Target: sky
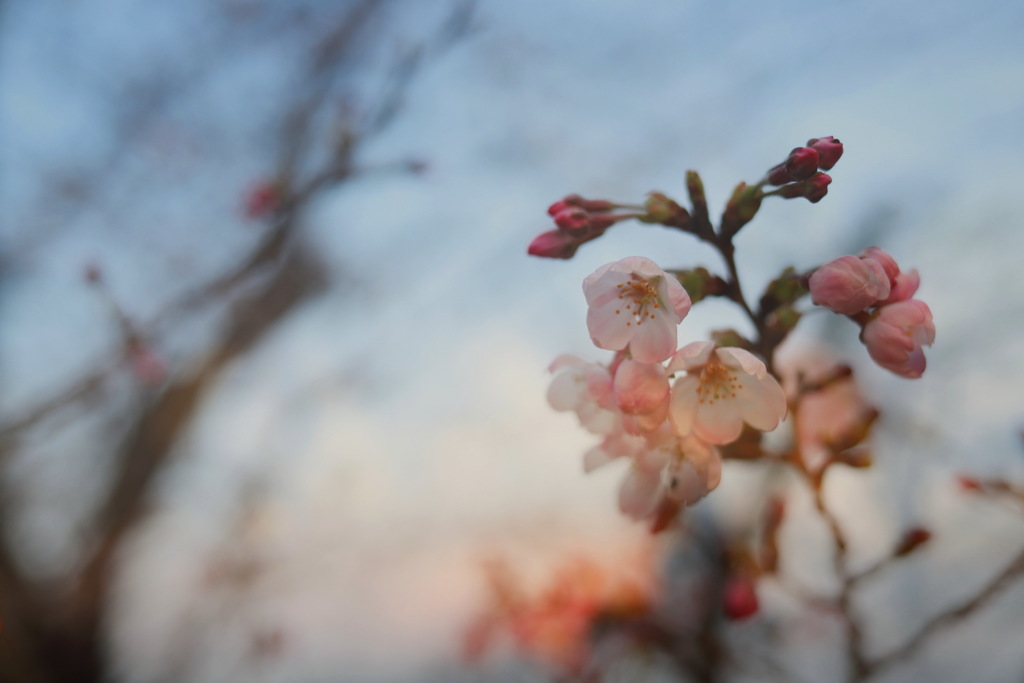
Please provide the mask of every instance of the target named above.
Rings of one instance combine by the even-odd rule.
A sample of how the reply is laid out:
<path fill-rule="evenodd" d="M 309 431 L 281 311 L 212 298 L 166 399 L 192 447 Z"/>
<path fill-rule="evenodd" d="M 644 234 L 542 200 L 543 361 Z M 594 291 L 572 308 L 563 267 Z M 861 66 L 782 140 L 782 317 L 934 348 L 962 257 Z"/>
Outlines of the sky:
<path fill-rule="evenodd" d="M 685 170 L 701 171 L 712 207 L 721 207 L 735 182 L 752 181 L 811 136 L 836 135 L 847 147 L 824 202 L 770 201 L 738 240 L 738 263 L 751 290 L 791 263 L 802 270 L 876 243 L 922 275 L 920 295 L 934 312 L 938 334 L 924 379 L 904 381 L 872 365 L 850 324 L 828 314 L 809 316 L 803 342 L 825 339 L 856 368 L 870 398 L 884 409 L 876 472 L 836 482 L 836 503 L 850 506 L 852 535 L 867 558 L 886 547 L 894 520 L 925 519 L 950 530 L 989 517 L 957 500 L 948 481 L 956 471 L 1024 476 L 1019 444 L 1024 368 L 1017 341 L 1024 332 L 1024 293 L 1018 261 L 1024 248 L 1018 181 L 1024 177 L 1024 6 L 1017 2 L 784 2 L 482 0 L 465 39 L 428 61 L 412 82 L 396 120 L 363 148 L 359 161 L 370 168 L 414 157 L 429 163 L 425 175 L 370 174 L 321 197 L 307 215 L 306 234 L 332 269 L 345 275 L 224 376 L 158 492 L 159 507 L 126 557 L 113 634 L 126 681 L 160 681 L 185 651 L 194 663 L 184 680 L 215 681 L 239 674 L 251 629 L 280 628 L 288 635 L 283 655 L 247 675 L 253 681 L 328 680 L 341 666 L 357 680 L 401 680 L 453 660 L 459 627 L 480 603 L 480 559 L 500 553 L 529 568 L 576 552 L 609 559 L 643 543 L 643 530 L 619 518 L 613 498 L 619 472 L 583 476 L 579 458 L 590 442 L 571 418 L 546 407 L 547 363 L 561 352 L 604 360 L 588 339 L 580 281 L 600 264 L 643 254 L 665 267 L 720 266 L 708 248 L 658 228 L 623 224 L 564 263 L 526 257 L 529 239 L 549 228 L 546 206 L 569 192 L 636 203 L 654 189 L 682 199 Z M 288 3 L 271 7 L 224 43 L 207 18 L 220 9 L 257 3 L 6 1 L 0 31 L 0 249 L 16 256 L 0 285 L 0 416 L 6 417 L 112 356 L 117 339 L 95 294 L 81 285 L 82 264 L 100 261 L 122 306 L 142 318 L 231 259 L 258 235 L 237 211 L 244 193 L 270 166 L 265 130 L 299 68 L 302 28 L 279 23 Z M 101 422 L 38 437 L 8 475 L 26 486 L 26 562 L 44 573 L 62 565 L 73 551 L 71 519 L 87 505 L 80 476 L 104 462 Z M 389 58 L 442 22 L 449 4 L 406 1 L 388 13 L 350 85 L 359 95 L 378 93 Z M 999 553 L 1014 526 L 999 518 L 991 538 L 953 539 L 936 551 L 940 566 L 882 635 L 896 637 L 962 567 L 964 554 Z M 113 105 L 158 72 L 180 81 L 169 104 L 142 122 L 127 149 L 117 147 L 114 130 L 135 120 Z M 256 553 L 267 569 L 244 599 L 207 586 L 211 552 Z M 98 166 L 109 179 L 84 209 L 61 213 L 61 175 Z M 171 366 L 185 367 L 204 333 L 202 320 L 160 340 Z M 686 319 L 682 341 L 700 340 L 712 327 L 742 323 L 725 307 L 708 306 Z M 268 490 L 240 535 L 233 526 L 239 483 L 256 479 Z M 931 651 L 913 675 L 957 671 L 950 655 Z M 744 473 L 727 466 L 721 506 L 738 499 Z M 330 15 L 329 2 L 306 2 L 313 16 Z M 957 643 L 976 653 L 982 640 Z"/>

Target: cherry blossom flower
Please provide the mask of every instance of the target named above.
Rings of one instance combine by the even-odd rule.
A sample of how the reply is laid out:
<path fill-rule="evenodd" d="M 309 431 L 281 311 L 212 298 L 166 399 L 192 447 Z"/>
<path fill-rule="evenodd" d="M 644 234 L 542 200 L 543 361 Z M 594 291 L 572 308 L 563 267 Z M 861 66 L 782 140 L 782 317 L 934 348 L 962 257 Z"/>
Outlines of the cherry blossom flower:
<path fill-rule="evenodd" d="M 890 295 L 890 280 L 884 267 L 873 258 L 860 258 L 848 255 L 834 260 L 816 269 L 809 279 L 809 286 L 813 303 L 826 307 L 837 313 L 845 315 L 853 315 L 862 311 Z"/>
<path fill-rule="evenodd" d="M 873 360 L 884 368 L 906 378 L 919 378 L 927 366 L 922 346 L 931 346 L 935 338 L 935 327 L 930 309 L 925 303 L 915 299 L 909 299 L 882 306 L 865 325 L 861 333 L 861 338 Z"/>
<path fill-rule="evenodd" d="M 663 424 L 668 415 L 669 383 L 666 371 L 660 363 L 642 363 L 628 359 L 622 361 L 616 370 L 613 384 L 615 399 L 618 407 L 625 415 L 633 417 L 624 422 L 626 429 L 632 433 L 652 432 Z"/>
<path fill-rule="evenodd" d="M 621 420 L 616 409 L 613 390 L 612 377 L 608 369 L 596 363 L 590 362 L 569 354 L 564 354 L 557 357 L 548 368 L 549 372 L 557 373 L 549 386 L 548 395 L 549 404 L 557 411 L 575 411 L 582 426 L 589 431 L 596 434 L 609 434 L 621 429 Z"/>
<path fill-rule="evenodd" d="M 642 451 L 635 457 L 633 466 L 621 485 L 619 493 L 619 505 L 622 512 L 635 519 L 651 518 L 666 509 L 674 511 L 684 506 L 694 504 L 719 485 L 721 477 L 721 458 L 718 450 L 694 437 L 671 439 L 658 447 Z"/>
<path fill-rule="evenodd" d="M 666 359 L 675 351 L 677 340 L 677 326 L 689 311 L 691 303 L 688 294 L 675 278 L 667 274 L 650 259 L 632 256 L 603 266 L 584 280 L 583 287 L 589 307 L 587 318 L 588 329 L 595 345 L 602 349 L 619 350 L 628 348 L 632 358 L 642 363 L 657 363 Z"/>
<path fill-rule="evenodd" d="M 704 441 L 714 444 L 727 444 L 739 437 L 744 422 L 757 429 L 767 431 L 774 430 L 787 413 L 785 394 L 777 380 L 768 372 L 764 363 L 747 351 L 736 348 L 719 348 L 714 342 L 694 342 L 677 351 L 668 367 L 669 372 L 684 370 L 686 374 L 677 379 L 672 389 L 670 409 L 670 420 L 677 434 L 682 436 L 693 434 Z"/>

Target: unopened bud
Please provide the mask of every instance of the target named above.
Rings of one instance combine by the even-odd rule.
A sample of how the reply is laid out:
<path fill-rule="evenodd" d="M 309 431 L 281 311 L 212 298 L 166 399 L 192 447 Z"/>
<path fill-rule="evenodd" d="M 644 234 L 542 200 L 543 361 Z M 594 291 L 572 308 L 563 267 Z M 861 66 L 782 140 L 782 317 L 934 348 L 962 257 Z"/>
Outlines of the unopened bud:
<path fill-rule="evenodd" d="M 618 205 L 613 202 L 606 200 L 588 200 L 577 194 L 571 194 L 564 197 L 550 206 L 548 210 L 549 215 L 553 216 L 569 208 L 578 208 L 588 212 L 606 212 L 618 208 Z"/>
<path fill-rule="evenodd" d="M 983 486 L 981 482 L 975 478 L 965 475 L 959 475 L 957 478 L 957 482 L 961 490 L 965 492 L 969 492 L 971 493 L 983 491 Z"/>
<path fill-rule="evenodd" d="M 920 527 L 916 527 L 908 530 L 893 553 L 894 557 L 900 557 L 908 555 L 930 540 L 932 535 L 927 529 Z"/>
<path fill-rule="evenodd" d="M 767 177 L 768 184 L 773 185 L 784 185 L 792 180 L 786 166 L 786 162 L 782 162 L 769 170 Z"/>
<path fill-rule="evenodd" d="M 581 208 L 573 207 L 568 207 L 554 214 L 555 223 L 564 231 L 575 237 L 581 236 L 587 232 L 590 226 L 590 217 L 588 213 Z"/>
<path fill-rule="evenodd" d="M 758 186 L 749 187 L 741 182 L 734 190 L 733 194 L 727 204 L 721 220 L 721 233 L 726 236 L 734 235 L 755 216 L 761 205 L 763 194 Z"/>
<path fill-rule="evenodd" d="M 839 140 L 832 136 L 818 138 L 813 138 L 808 141 L 807 146 L 815 150 L 818 154 L 818 168 L 826 171 L 831 169 L 837 162 L 843 153 L 843 145 Z"/>
<path fill-rule="evenodd" d="M 819 173 L 803 182 L 804 188 L 804 197 L 808 199 L 811 203 L 816 203 L 825 197 L 828 190 L 828 186 L 831 182 L 831 177 L 824 173 Z"/>
<path fill-rule="evenodd" d="M 728 284 L 718 276 L 711 274 L 704 266 L 693 269 L 667 271 L 674 275 L 690 297 L 691 303 L 695 303 L 709 296 L 718 296 L 724 294 Z"/>
<path fill-rule="evenodd" d="M 731 620 L 740 620 L 748 618 L 757 613 L 759 609 L 759 603 L 754 582 L 749 578 L 745 577 L 733 576 L 726 581 L 722 591 L 722 605 L 725 616 Z"/>
<path fill-rule="evenodd" d="M 873 463 L 873 457 L 870 449 L 864 446 L 860 446 L 848 449 L 834 455 L 834 462 L 838 462 L 846 465 L 852 468 L 861 469 L 871 467 Z"/>
<path fill-rule="evenodd" d="M 819 161 L 819 153 L 814 149 L 810 147 L 801 147 L 793 150 L 790 154 L 785 163 L 785 169 L 789 176 L 789 180 L 800 181 L 809 179 L 818 171 Z"/>
<path fill-rule="evenodd" d="M 682 228 L 688 227 L 691 221 L 689 212 L 672 199 L 659 192 L 653 192 L 648 195 L 645 205 L 646 215 L 639 220 L 646 222 Z"/>
<path fill-rule="evenodd" d="M 568 259 L 572 257 L 581 243 L 564 231 L 558 230 L 552 230 L 538 235 L 530 244 L 528 248 L 528 254 L 539 257 L 545 258 Z"/>
<path fill-rule="evenodd" d="M 688 193 L 695 213 L 698 217 L 707 217 L 707 203 L 702 179 L 696 171 L 691 170 L 686 172 L 686 181 Z"/>

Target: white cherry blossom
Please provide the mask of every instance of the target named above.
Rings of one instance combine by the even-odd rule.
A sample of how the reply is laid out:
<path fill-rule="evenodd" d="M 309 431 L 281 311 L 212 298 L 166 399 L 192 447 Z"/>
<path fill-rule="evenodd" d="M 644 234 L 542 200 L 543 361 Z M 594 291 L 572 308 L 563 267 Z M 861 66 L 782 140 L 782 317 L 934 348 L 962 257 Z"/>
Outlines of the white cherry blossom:
<path fill-rule="evenodd" d="M 704 441 L 714 444 L 727 444 L 739 438 L 744 422 L 756 429 L 766 431 L 775 429 L 788 412 L 785 395 L 777 380 L 768 372 L 764 363 L 745 350 L 736 348 L 719 348 L 714 342 L 695 342 L 680 349 L 669 363 L 668 372 L 686 371 L 673 385 L 669 415 L 676 433 L 682 436 L 693 434 Z"/>
<path fill-rule="evenodd" d="M 598 348 L 617 350 L 628 348 L 633 359 L 643 363 L 657 363 L 665 360 L 676 350 L 677 327 L 689 311 L 691 304 L 689 296 L 679 282 L 649 259 L 635 255 L 603 266 L 584 280 L 583 288 L 589 306 L 587 323 L 591 338 Z"/>

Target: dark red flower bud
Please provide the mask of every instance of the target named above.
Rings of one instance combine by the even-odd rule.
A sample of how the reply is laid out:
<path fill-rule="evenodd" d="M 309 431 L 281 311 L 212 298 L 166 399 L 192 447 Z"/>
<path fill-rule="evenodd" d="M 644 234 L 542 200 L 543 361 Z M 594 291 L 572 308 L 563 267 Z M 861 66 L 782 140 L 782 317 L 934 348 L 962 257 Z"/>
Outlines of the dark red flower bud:
<path fill-rule="evenodd" d="M 552 204 L 547 210 L 548 214 L 553 217 L 562 212 L 570 209 L 574 207 L 574 204 L 570 204 L 565 198 Z"/>
<path fill-rule="evenodd" d="M 750 578 L 737 576 L 733 576 L 726 581 L 722 593 L 722 605 L 725 616 L 731 620 L 741 620 L 750 617 L 759 611 L 759 603 L 754 583 Z"/>
<path fill-rule="evenodd" d="M 791 181 L 789 173 L 786 167 L 786 161 L 775 166 L 769 170 L 767 177 L 768 184 L 773 185 L 783 185 Z"/>
<path fill-rule="evenodd" d="M 807 146 L 814 149 L 819 154 L 818 167 L 822 170 L 830 170 L 837 162 L 843 153 L 843 145 L 839 140 L 832 136 L 820 138 L 813 138 L 808 141 Z"/>
<path fill-rule="evenodd" d="M 803 196 L 808 199 L 811 203 L 816 203 L 826 196 L 828 190 L 828 186 L 831 182 L 831 177 L 824 173 L 819 173 L 811 178 L 803 182 L 804 190 Z"/>
<path fill-rule="evenodd" d="M 590 226 L 590 215 L 582 209 L 573 207 L 569 207 L 555 214 L 554 219 L 559 228 L 574 236 L 581 236 L 587 232 Z"/>
<path fill-rule="evenodd" d="M 965 492 L 978 492 L 982 490 L 983 486 L 981 482 L 975 478 L 965 475 L 959 475 L 956 479 L 961 490 Z"/>
<path fill-rule="evenodd" d="M 894 552 L 894 556 L 901 557 L 909 554 L 931 539 L 931 532 L 922 527 L 915 527 L 908 530 L 904 535 Z"/>
<path fill-rule="evenodd" d="M 785 163 L 785 168 L 791 180 L 798 181 L 806 180 L 814 176 L 818 169 L 819 163 L 819 153 L 814 149 L 810 147 L 801 147 L 793 150 L 790 154 Z"/>
<path fill-rule="evenodd" d="M 567 233 L 556 229 L 538 235 L 530 244 L 528 248 L 528 254 L 535 256 L 546 258 L 569 259 L 574 255 L 580 243 Z"/>

